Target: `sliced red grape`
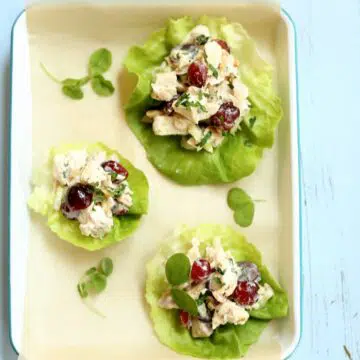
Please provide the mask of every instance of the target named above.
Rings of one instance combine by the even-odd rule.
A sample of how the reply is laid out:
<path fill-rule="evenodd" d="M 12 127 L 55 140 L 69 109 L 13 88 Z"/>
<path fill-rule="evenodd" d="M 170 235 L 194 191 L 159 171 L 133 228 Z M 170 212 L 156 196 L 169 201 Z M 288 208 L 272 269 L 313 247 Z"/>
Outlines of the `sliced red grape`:
<path fill-rule="evenodd" d="M 73 211 L 81 210 L 85 209 L 91 205 L 93 197 L 93 187 L 90 185 L 78 183 L 78 184 L 74 185 L 70 187 L 67 195 L 67 204 L 70 210 Z"/>
<path fill-rule="evenodd" d="M 125 180 L 128 176 L 128 172 L 126 168 L 122 166 L 119 162 L 113 160 L 109 160 L 101 164 L 101 165 L 106 172 L 114 173 L 125 177 Z"/>
<path fill-rule="evenodd" d="M 200 88 L 204 86 L 206 82 L 208 69 L 206 65 L 202 62 L 195 62 L 191 63 L 188 69 L 188 79 L 190 84 L 192 85 Z"/>
<path fill-rule="evenodd" d="M 77 219 L 80 213 L 80 211 L 76 211 L 72 210 L 66 202 L 63 202 L 61 205 L 61 211 L 64 216 L 70 220 L 74 220 Z"/>
<path fill-rule="evenodd" d="M 210 264 L 207 260 L 203 259 L 199 259 L 194 262 L 192 266 L 191 273 L 191 278 L 192 280 L 197 282 L 202 281 L 208 278 L 211 273 L 211 269 Z"/>
<path fill-rule="evenodd" d="M 238 280 L 241 281 L 259 282 L 261 280 L 261 276 L 258 268 L 257 265 L 251 262 L 248 261 L 238 262 L 238 267 L 240 268 L 241 272 L 239 277 Z"/>
<path fill-rule="evenodd" d="M 249 306 L 254 304 L 258 299 L 258 294 L 259 286 L 257 283 L 248 281 L 240 281 L 234 291 L 232 295 L 232 296 L 236 302 L 240 305 L 245 306 Z"/>
<path fill-rule="evenodd" d="M 225 50 L 229 53 L 230 53 L 230 48 L 226 41 L 225 40 L 217 39 L 216 42 Z"/>
<path fill-rule="evenodd" d="M 180 311 L 179 315 L 180 321 L 181 323 L 184 327 L 189 328 L 191 323 L 191 317 L 189 313 L 185 311 L 181 310 Z"/>
<path fill-rule="evenodd" d="M 231 102 L 226 102 L 221 105 L 219 109 L 215 114 L 210 117 L 210 121 L 212 125 L 216 127 L 220 127 L 220 126 L 226 131 L 228 131 L 233 127 L 236 120 L 240 115 L 240 111 L 238 107 L 237 107 Z"/>

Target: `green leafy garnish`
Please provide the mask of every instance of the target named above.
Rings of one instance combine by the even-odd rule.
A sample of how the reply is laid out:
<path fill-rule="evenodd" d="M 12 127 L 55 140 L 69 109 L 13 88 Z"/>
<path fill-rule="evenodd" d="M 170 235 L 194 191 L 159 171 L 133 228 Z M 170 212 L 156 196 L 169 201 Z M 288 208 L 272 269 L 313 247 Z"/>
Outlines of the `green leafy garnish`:
<path fill-rule="evenodd" d="M 106 198 L 105 195 L 101 189 L 97 188 L 95 188 L 93 194 L 93 200 L 95 204 L 103 202 Z"/>
<path fill-rule="evenodd" d="M 188 281 L 190 272 L 191 265 L 189 258 L 185 254 L 181 253 L 176 253 L 169 258 L 166 263 L 165 270 L 167 279 L 170 285 L 180 285 Z"/>
<path fill-rule="evenodd" d="M 232 82 L 230 80 L 228 84 L 228 85 L 231 90 L 235 89 L 234 88 L 234 86 Z"/>
<path fill-rule="evenodd" d="M 208 290 L 207 289 L 204 293 L 200 293 L 200 294 L 197 300 L 196 301 L 196 302 L 198 306 L 202 305 L 205 302 L 206 298 L 212 293 Z"/>
<path fill-rule="evenodd" d="M 115 199 L 121 196 L 123 193 L 126 187 L 125 184 L 121 184 L 119 187 L 111 191 L 112 195 Z"/>
<path fill-rule="evenodd" d="M 110 67 L 112 63 L 112 55 L 110 51 L 105 48 L 101 48 L 92 53 L 90 57 L 89 62 L 89 73 L 91 76 L 95 76 L 103 73 L 107 71 Z"/>
<path fill-rule="evenodd" d="M 211 131 L 208 131 L 204 136 L 200 142 L 199 142 L 197 146 L 202 147 L 206 144 L 211 137 L 212 135 Z"/>
<path fill-rule="evenodd" d="M 100 96 L 108 96 L 112 95 L 114 91 L 114 87 L 112 83 L 104 78 L 102 74 L 110 68 L 112 61 L 112 56 L 110 51 L 104 48 L 102 48 L 97 50 L 90 56 L 88 68 L 88 75 L 79 79 L 71 78 L 67 78 L 63 80 L 58 79 L 48 71 L 44 64 L 40 63 L 40 65 L 46 74 L 54 81 L 62 85 L 62 91 L 65 96 L 75 100 L 79 100 L 83 98 L 84 94 L 81 88 L 90 81 L 93 91 Z"/>
<path fill-rule="evenodd" d="M 98 268 L 94 267 L 89 268 L 82 277 L 80 281 L 77 285 L 77 289 L 79 294 L 81 298 L 87 298 L 90 293 L 95 294 L 102 292 L 106 288 L 107 284 L 107 278 L 113 271 L 113 263 L 110 258 L 106 257 L 101 260 L 99 264 Z"/>
<path fill-rule="evenodd" d="M 178 288 L 174 288 L 172 289 L 171 290 L 171 294 L 174 301 L 179 308 L 189 313 L 194 316 L 198 315 L 198 308 L 195 300 L 183 290 L 177 289 Z"/>
<path fill-rule="evenodd" d="M 213 76 L 216 78 L 218 78 L 218 70 L 211 64 L 209 64 L 209 67 L 212 72 Z"/>
<path fill-rule="evenodd" d="M 196 37 L 195 41 L 197 45 L 202 45 L 206 44 L 206 43 L 209 39 L 210 38 L 206 36 L 202 34 L 203 35 L 198 35 L 200 36 Z"/>
<path fill-rule="evenodd" d="M 107 277 L 113 272 L 113 264 L 112 260 L 108 257 L 104 257 L 100 262 L 99 267 L 99 271 Z"/>
<path fill-rule="evenodd" d="M 236 223 L 242 227 L 247 227 L 251 225 L 253 220 L 255 207 L 252 198 L 243 190 L 239 188 L 232 188 L 228 193 L 227 201 L 229 206 L 234 212 L 234 219 Z"/>
<path fill-rule="evenodd" d="M 111 96 L 115 90 L 113 85 L 111 81 L 107 80 L 101 75 L 95 75 L 91 80 L 91 85 L 93 90 L 97 95 L 105 97 L 107 96 Z"/>
<path fill-rule="evenodd" d="M 63 85 L 62 87 L 62 91 L 64 95 L 72 99 L 77 100 L 81 100 L 84 96 L 83 92 L 80 86 L 76 85 Z"/>

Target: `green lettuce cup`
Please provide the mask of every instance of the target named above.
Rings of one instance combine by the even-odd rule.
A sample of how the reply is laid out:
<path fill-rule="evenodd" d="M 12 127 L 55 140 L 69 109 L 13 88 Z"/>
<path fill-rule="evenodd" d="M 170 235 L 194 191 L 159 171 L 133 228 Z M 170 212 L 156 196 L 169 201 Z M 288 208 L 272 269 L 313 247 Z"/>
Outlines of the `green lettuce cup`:
<path fill-rule="evenodd" d="M 121 241 L 128 237 L 136 230 L 140 223 L 141 217 L 147 213 L 148 207 L 148 182 L 143 172 L 132 165 L 130 161 L 121 156 L 117 151 L 112 149 L 101 143 L 95 143 L 93 144 L 68 144 L 52 148 L 50 151 L 47 163 L 42 168 L 35 171 L 32 180 L 33 189 L 28 201 L 28 205 L 30 209 L 46 218 L 48 227 L 61 239 L 66 241 L 74 245 L 90 251 L 98 250 L 104 248 Z M 54 160 L 59 155 L 65 155 L 71 152 L 85 151 L 89 157 L 99 154 L 103 154 L 106 159 L 116 159 L 127 172 L 126 188 L 130 189 L 131 199 L 131 203 L 128 208 L 121 207 L 116 216 L 112 216 L 112 224 L 104 235 L 97 238 L 92 235 L 85 235 L 86 231 L 80 231 L 79 221 L 75 219 L 70 219 L 64 215 L 63 209 L 64 199 L 69 197 L 71 187 L 55 185 L 54 174 Z M 98 190 L 97 185 L 91 184 L 90 187 L 92 194 L 92 211 L 96 211 L 95 202 L 107 199 L 106 191 L 103 192 Z M 123 182 L 119 182 L 120 192 L 113 196 L 121 196 L 121 191 L 125 186 Z M 119 207 L 119 203 L 112 201 L 111 206 L 115 204 Z M 61 209 L 57 204 L 61 199 Z"/>
<path fill-rule="evenodd" d="M 146 294 L 146 299 L 150 309 L 150 316 L 153 323 L 155 332 L 161 343 L 179 353 L 201 358 L 214 359 L 231 359 L 240 357 L 245 355 L 251 345 L 257 342 L 262 332 L 266 327 L 270 320 L 287 316 L 288 312 L 288 300 L 286 292 L 271 275 L 269 271 L 262 262 L 261 255 L 254 245 L 248 242 L 245 237 L 228 226 L 218 225 L 203 225 L 190 229 L 185 227 L 177 231 L 159 250 L 147 265 Z M 241 325 L 227 324 L 216 328 L 210 337 L 198 338 L 193 337 L 189 330 L 179 322 L 179 309 L 162 308 L 160 300 L 165 292 L 169 290 L 169 281 L 167 260 L 175 253 L 189 253 L 194 238 L 200 241 L 199 249 L 201 257 L 205 256 L 206 247 L 211 246 L 216 238 L 220 239 L 223 249 L 230 252 L 236 262 L 250 262 L 256 265 L 261 276 L 260 285 L 268 284 L 272 289 L 274 295 L 256 310 L 248 310 L 249 317 L 245 324 Z"/>
<path fill-rule="evenodd" d="M 130 49 L 124 62 L 126 69 L 137 76 L 137 84 L 125 109 L 126 113 L 126 120 L 130 128 L 145 148 L 149 161 L 162 173 L 177 182 L 186 185 L 229 183 L 250 175 L 255 169 L 263 155 L 263 149 L 272 147 L 276 128 L 282 116 L 282 109 L 280 100 L 273 90 L 273 68 L 260 57 L 254 41 L 239 23 L 232 23 L 223 18 L 203 16 L 195 20 L 187 16 L 176 19 L 170 19 L 164 27 L 150 35 L 149 39 L 141 46 L 134 46 Z M 241 128 L 235 134 L 226 137 L 218 148 L 211 154 L 204 151 L 192 151 L 184 149 L 181 145 L 181 136 L 156 136 L 151 126 L 142 121 L 147 110 L 153 108 L 155 102 L 151 95 L 152 89 L 151 84 L 156 70 L 173 48 L 181 43 L 190 31 L 198 24 L 206 25 L 209 29 L 212 37 L 224 40 L 231 48 L 231 53 L 239 62 L 239 75 L 242 83 L 246 85 L 249 91 L 248 99 L 250 104 L 250 110 L 246 117 L 241 123 Z"/>

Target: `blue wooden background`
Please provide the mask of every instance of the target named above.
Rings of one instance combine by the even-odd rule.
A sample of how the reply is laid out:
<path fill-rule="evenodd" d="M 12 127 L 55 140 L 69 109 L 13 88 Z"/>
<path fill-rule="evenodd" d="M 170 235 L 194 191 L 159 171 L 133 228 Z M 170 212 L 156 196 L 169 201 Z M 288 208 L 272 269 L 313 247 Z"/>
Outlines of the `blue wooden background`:
<path fill-rule="evenodd" d="M 284 0 L 280 3 L 289 12 L 296 24 L 298 36 L 298 51 L 302 182 L 303 194 L 303 272 L 304 286 L 303 331 L 301 342 L 291 360 L 329 359 L 333 360 L 350 359 L 344 349 L 345 345 L 354 360 L 360 360 L 360 286 L 359 282 L 360 262 L 360 30 L 360 0 Z M 1 207 L 0 227 L 3 237 L 0 249 L 1 256 L 0 299 L 0 359 L 11 360 L 16 358 L 12 351 L 8 339 L 7 308 L 7 213 L 6 209 L 7 189 L 6 179 L 7 131 L 9 100 L 9 68 L 10 34 L 12 24 L 24 6 L 24 0 L 1 0 L 0 5 L 0 114 L 1 118 L 0 139 L 1 148 L 0 155 L 0 201 Z"/>

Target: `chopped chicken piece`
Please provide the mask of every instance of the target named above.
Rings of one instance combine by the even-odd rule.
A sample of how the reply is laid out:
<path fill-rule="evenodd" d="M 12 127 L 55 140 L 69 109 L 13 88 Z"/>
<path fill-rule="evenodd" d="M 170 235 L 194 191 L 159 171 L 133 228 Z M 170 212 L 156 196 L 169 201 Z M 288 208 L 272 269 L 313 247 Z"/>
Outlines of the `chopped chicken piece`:
<path fill-rule="evenodd" d="M 178 83 L 177 79 L 176 72 L 172 71 L 170 72 L 157 73 L 155 76 L 155 81 L 152 85 L 153 90 L 152 95 L 153 98 L 162 101 L 169 101 L 177 95 L 177 91 Z"/>

